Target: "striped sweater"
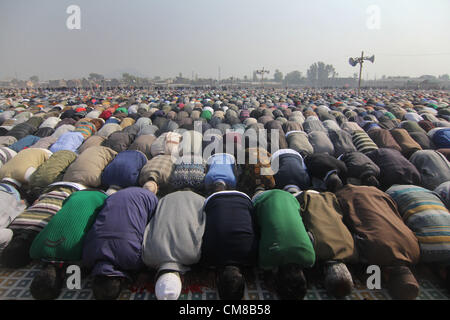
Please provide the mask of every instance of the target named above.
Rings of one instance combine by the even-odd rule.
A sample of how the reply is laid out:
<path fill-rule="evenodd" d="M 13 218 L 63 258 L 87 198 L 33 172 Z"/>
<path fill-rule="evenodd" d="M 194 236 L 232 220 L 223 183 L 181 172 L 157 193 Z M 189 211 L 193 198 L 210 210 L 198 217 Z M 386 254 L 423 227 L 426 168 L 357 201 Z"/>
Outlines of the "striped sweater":
<path fill-rule="evenodd" d="M 424 188 L 412 185 L 394 185 L 386 191 L 394 200 L 397 204 L 404 221 L 407 225 L 415 234 L 419 242 L 421 253 L 421 258 L 423 262 L 437 262 L 446 264 L 450 264 L 450 213 L 437 195 L 433 192 Z"/>
<path fill-rule="evenodd" d="M 60 210 L 65 199 L 69 197 L 74 192 L 79 189 L 74 186 L 57 185 L 50 187 L 48 192 L 41 195 L 35 204 L 32 205 L 19 215 L 8 227 L 14 231 L 19 230 L 31 230 L 39 232 L 44 228 L 56 213 Z"/>
<path fill-rule="evenodd" d="M 367 134 L 366 132 L 357 130 L 359 131 L 357 131 L 353 132 L 352 137 L 353 143 L 359 152 L 365 153 L 365 154 L 374 150 L 378 149 L 378 147 L 373 141 Z"/>
<path fill-rule="evenodd" d="M 88 121 L 81 121 L 75 125 L 75 132 L 80 132 L 83 136 L 84 140 L 85 140 L 96 133 L 97 132 L 96 128 L 94 124 Z"/>

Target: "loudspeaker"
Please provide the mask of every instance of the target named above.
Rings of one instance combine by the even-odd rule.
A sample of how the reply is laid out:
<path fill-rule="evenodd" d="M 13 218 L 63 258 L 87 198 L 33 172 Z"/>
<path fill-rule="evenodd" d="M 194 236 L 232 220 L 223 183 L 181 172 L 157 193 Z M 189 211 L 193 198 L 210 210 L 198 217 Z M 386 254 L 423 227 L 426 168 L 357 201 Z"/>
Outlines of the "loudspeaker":
<path fill-rule="evenodd" d="M 357 65 L 358 62 L 353 58 L 349 58 L 349 64 L 353 66 L 353 67 Z"/>

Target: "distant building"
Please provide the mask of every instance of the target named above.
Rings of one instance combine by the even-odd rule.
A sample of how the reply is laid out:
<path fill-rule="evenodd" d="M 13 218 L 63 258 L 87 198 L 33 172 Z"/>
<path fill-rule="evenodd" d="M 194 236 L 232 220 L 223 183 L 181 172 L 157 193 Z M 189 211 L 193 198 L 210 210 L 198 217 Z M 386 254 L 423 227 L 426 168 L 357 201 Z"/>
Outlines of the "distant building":
<path fill-rule="evenodd" d="M 67 87 L 67 84 L 65 80 L 49 80 L 49 86 L 47 87 L 52 88 L 58 88 Z"/>

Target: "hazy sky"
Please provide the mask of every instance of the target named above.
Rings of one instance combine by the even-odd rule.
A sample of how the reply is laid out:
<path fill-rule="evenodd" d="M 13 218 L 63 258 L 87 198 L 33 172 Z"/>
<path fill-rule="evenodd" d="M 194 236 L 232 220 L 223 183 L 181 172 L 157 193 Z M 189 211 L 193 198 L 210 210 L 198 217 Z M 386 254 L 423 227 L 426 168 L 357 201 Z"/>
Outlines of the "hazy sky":
<path fill-rule="evenodd" d="M 180 72 L 190 79 L 193 72 L 201 77 L 217 78 L 219 66 L 222 79 L 232 76 L 251 76 L 253 70 L 263 67 L 270 70 L 269 78 L 277 68 L 284 73 L 295 70 L 305 73 L 310 65 L 318 60 L 333 65 L 340 76 L 350 76 L 359 69 L 348 64 L 348 57 L 360 55 L 363 49 L 367 55 L 376 54 L 375 64 L 366 63 L 363 78 L 379 78 L 383 75 L 419 76 L 425 74 L 438 75 L 450 73 L 450 0 L 316 0 L 312 1 L 294 0 L 69 0 L 0 0 L 0 79 L 15 77 L 26 79 L 37 74 L 41 80 L 84 77 L 93 72 L 119 77 L 124 71 L 148 77 L 174 77 Z M 70 15 L 65 12 L 69 5 L 78 5 L 81 10 L 81 30 L 69 30 L 65 24 Z M 371 4 L 378 6 L 380 14 L 379 29 L 368 28 L 367 24 L 377 18 L 366 11 Z"/>

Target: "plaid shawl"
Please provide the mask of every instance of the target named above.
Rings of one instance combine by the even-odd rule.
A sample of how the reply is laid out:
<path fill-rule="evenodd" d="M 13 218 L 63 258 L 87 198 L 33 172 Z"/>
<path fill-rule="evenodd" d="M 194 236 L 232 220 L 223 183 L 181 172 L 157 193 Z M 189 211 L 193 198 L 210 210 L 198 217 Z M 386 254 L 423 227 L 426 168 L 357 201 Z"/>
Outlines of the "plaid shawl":
<path fill-rule="evenodd" d="M 151 180 L 155 181 L 160 187 L 167 186 L 174 167 L 174 163 L 172 157 L 169 155 L 158 155 L 147 162 L 147 163 L 141 170 L 139 178 L 139 184 L 142 185 Z"/>
<path fill-rule="evenodd" d="M 245 193 L 252 197 L 258 187 L 267 190 L 275 188 L 275 182 L 270 160 L 271 154 L 263 148 L 250 148 L 245 150 L 245 164 L 241 165 L 242 172 L 239 178 L 237 189 Z"/>

